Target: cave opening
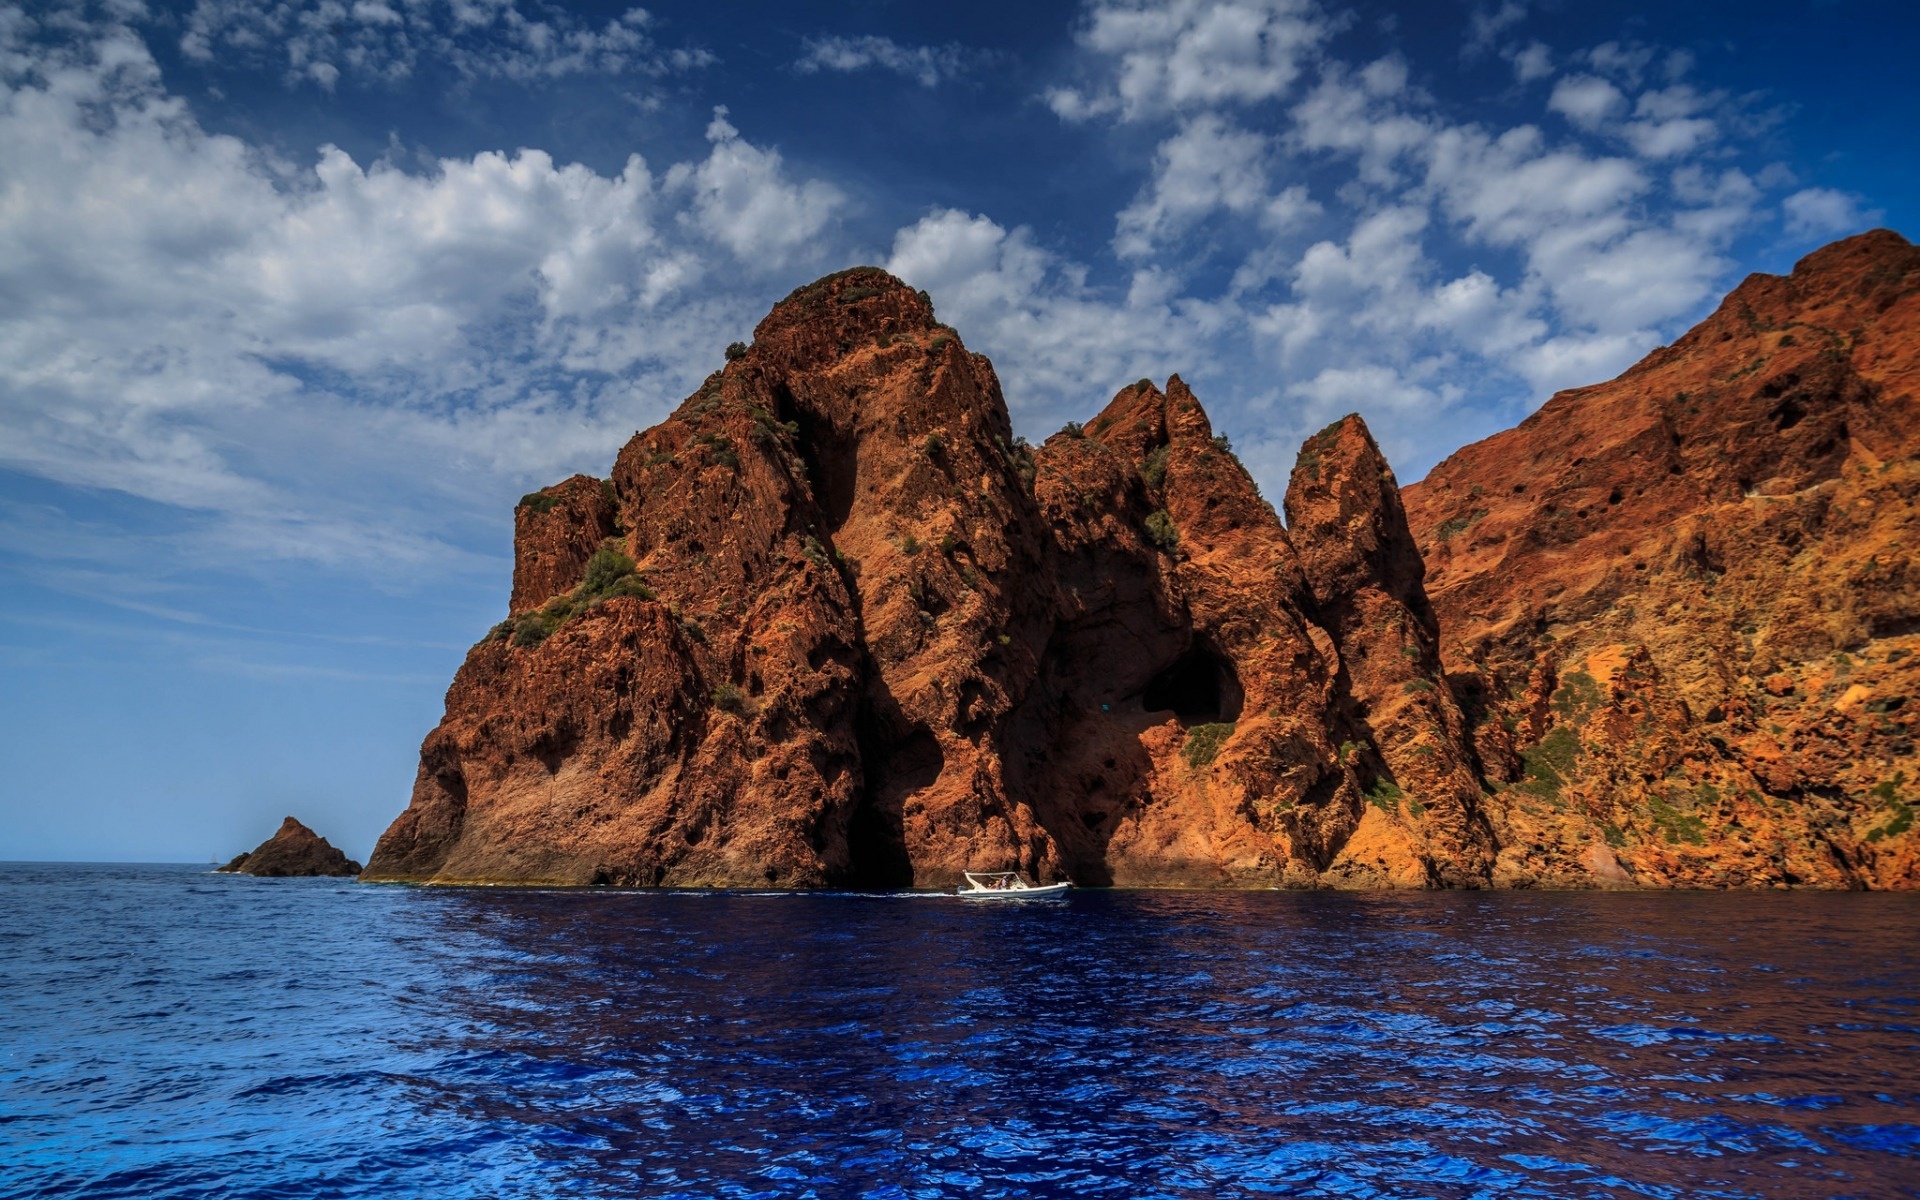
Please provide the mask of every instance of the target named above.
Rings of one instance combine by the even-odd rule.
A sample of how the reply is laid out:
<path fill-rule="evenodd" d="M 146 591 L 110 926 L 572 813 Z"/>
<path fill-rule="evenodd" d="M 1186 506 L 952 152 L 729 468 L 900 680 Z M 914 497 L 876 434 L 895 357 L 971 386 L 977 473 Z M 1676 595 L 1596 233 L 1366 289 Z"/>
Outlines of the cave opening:
<path fill-rule="evenodd" d="M 1232 663 L 1209 646 L 1196 645 L 1149 681 L 1142 698 L 1144 708 L 1150 712 L 1170 711 L 1184 722 L 1234 721 L 1239 716 L 1244 696 Z"/>
<path fill-rule="evenodd" d="M 815 497 L 826 523 L 829 537 L 847 521 L 854 501 L 858 469 L 858 450 L 855 438 L 799 404 L 788 387 L 782 382 L 773 387 L 776 420 L 797 424 L 796 448 L 805 464 Z"/>
<path fill-rule="evenodd" d="M 904 817 L 905 800 L 915 792 L 933 786 L 944 769 L 944 755 L 937 739 L 925 726 L 918 726 L 896 744 L 889 746 L 870 728 L 862 740 L 868 778 L 849 821 L 847 833 L 849 858 L 846 886 L 857 888 L 892 889 L 913 887 L 915 870 L 907 844 Z"/>

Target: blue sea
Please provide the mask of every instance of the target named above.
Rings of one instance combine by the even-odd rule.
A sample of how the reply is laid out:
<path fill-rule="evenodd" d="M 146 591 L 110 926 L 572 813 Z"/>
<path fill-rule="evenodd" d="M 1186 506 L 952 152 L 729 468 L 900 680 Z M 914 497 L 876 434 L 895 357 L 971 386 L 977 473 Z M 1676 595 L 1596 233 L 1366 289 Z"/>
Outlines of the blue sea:
<path fill-rule="evenodd" d="M 0 865 L 0 1195 L 11 1197 L 1777 1197 L 1920 1196 L 1920 896 L 1808 894 L 1414 894 L 1077 892 L 1064 901 L 990 905 L 932 896 L 436 889 L 219 876 L 200 866 Z"/>

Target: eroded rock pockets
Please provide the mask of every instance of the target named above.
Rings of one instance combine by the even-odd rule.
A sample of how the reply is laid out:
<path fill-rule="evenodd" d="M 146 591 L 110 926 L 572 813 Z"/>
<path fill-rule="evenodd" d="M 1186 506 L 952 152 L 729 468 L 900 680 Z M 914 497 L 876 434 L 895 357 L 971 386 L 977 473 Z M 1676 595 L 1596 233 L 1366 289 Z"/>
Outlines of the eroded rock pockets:
<path fill-rule="evenodd" d="M 1014 439 L 993 367 L 936 320 L 925 296 L 868 267 L 796 290 L 671 417 L 626 444 L 606 485 L 581 476 L 524 500 L 518 516 L 513 614 L 471 652 L 449 691 L 445 720 L 426 740 L 412 802 L 376 848 L 368 878 L 664 885 L 896 886 L 950 883 L 962 869 L 1020 869 L 1042 879 L 1207 885 L 1456 882 L 1473 874 L 1435 868 L 1418 827 L 1446 805 L 1382 801 L 1395 769 L 1340 683 L 1341 666 L 1286 531 L 1182 381 L 1125 388 L 1094 421 L 1035 450 Z M 1364 861 L 1345 855 L 1356 829 L 1382 823 Z"/>
<path fill-rule="evenodd" d="M 1416 795 L 1402 806 L 1383 756 L 1344 693 L 1339 653 L 1319 614 L 1293 539 L 1177 375 L 1163 393 L 1146 380 L 1122 391 L 1094 421 L 1054 436 L 1039 451 L 1035 492 L 1052 532 L 1058 616 L 1031 702 L 1018 718 L 1014 768 L 1079 880 L 1125 884 L 1422 886 L 1472 878 L 1475 871 L 1444 868 L 1426 848 L 1427 808 Z"/>
<path fill-rule="evenodd" d="M 1913 565 L 1920 532 L 1916 394 L 1920 394 L 1920 250 L 1884 229 L 1839 242 L 1802 259 L 1789 276 L 1752 275 L 1697 327 L 1610 382 L 1559 394 L 1518 427 L 1457 452 L 1403 496 L 1426 561 L 1446 666 L 1468 700 L 1483 765 L 1502 791 L 1489 808 L 1503 847 L 1495 877 L 1510 884 L 1621 882 L 1655 886 L 1914 887 L 1920 880 L 1911 813 L 1920 796 L 1913 746 L 1920 668 L 1920 589 Z"/>

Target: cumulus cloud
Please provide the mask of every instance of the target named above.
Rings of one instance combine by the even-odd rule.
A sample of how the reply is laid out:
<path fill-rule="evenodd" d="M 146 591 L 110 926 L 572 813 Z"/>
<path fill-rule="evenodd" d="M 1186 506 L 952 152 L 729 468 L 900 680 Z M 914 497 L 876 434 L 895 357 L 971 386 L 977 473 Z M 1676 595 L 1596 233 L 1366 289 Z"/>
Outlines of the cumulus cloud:
<path fill-rule="evenodd" d="M 1320 210 L 1299 184 L 1274 193 L 1268 181 L 1269 138 L 1237 127 L 1218 114 L 1206 114 L 1190 121 L 1158 147 L 1152 183 L 1118 216 L 1114 248 L 1124 258 L 1144 257 L 1217 210 L 1258 217 L 1260 223 L 1273 230 L 1290 229 Z"/>
<path fill-rule="evenodd" d="M 1106 68 L 1097 81 L 1081 87 L 1054 88 L 1046 99 L 1057 115 L 1073 121 L 1112 113 L 1129 120 L 1216 105 L 1256 103 L 1282 97 L 1337 26 L 1312 0 L 1172 0 L 1171 4 L 1144 0 L 1101 0 L 1091 6 L 1075 41 Z"/>
<path fill-rule="evenodd" d="M 833 185 L 818 181 L 787 183 L 778 152 L 757 148 L 740 138 L 736 129 L 726 120 L 727 108 L 717 107 L 706 133 L 713 149 L 700 164 L 678 164 L 667 173 L 667 187 L 691 193 L 693 200 L 692 222 L 743 261 L 778 266 L 818 255 L 817 239 L 845 198 Z"/>
<path fill-rule="evenodd" d="M 1865 210 L 1857 198 L 1846 193 L 1830 188 L 1806 188 L 1787 196 L 1781 203 L 1787 219 L 1787 231 L 1790 236 L 1805 238 L 1827 238 L 1861 232 L 1881 219 L 1882 215 L 1878 210 Z"/>
<path fill-rule="evenodd" d="M 543 6 L 533 15 L 517 0 L 270 0 L 197 0 L 178 44 L 188 58 L 204 62 L 279 62 L 288 80 L 331 90 L 343 76 L 366 82 L 396 81 L 412 75 L 424 61 L 444 66 L 467 78 L 500 78 L 529 81 L 584 74 L 660 76 L 710 65 L 713 56 L 698 47 L 662 49 L 653 38 L 653 17 L 643 8 L 632 8 L 596 27 L 558 8 Z"/>
<path fill-rule="evenodd" d="M 1678 80 L 1690 67 L 1691 59 L 1670 55 L 1665 66 L 1670 86 L 1648 88 L 1632 98 L 1613 81 L 1594 74 L 1572 74 L 1556 82 L 1548 106 L 1583 132 L 1602 135 L 1624 145 L 1639 159 L 1654 161 L 1682 159 L 1706 149 L 1722 136 L 1724 124 L 1740 124 L 1747 118 L 1725 92 L 1702 92 Z M 1651 51 L 1630 54 L 1614 45 L 1589 54 L 1588 59 L 1603 64 L 1619 79 L 1637 81 L 1653 61 Z"/>
<path fill-rule="evenodd" d="M 636 155 L 611 177 L 532 149 L 441 160 L 417 173 L 324 146 L 304 168 L 274 161 L 235 137 L 208 133 L 164 86 L 144 43 L 124 26 L 106 26 L 87 39 L 14 46 L 0 74 L 0 400 L 0 463 L 38 476 L 202 512 L 198 544 L 215 551 L 374 564 L 453 557 L 427 515 L 585 466 L 603 470 L 609 446 L 691 388 L 729 335 L 757 315 L 768 266 L 802 260 L 841 202 L 835 189 L 789 176 L 776 152 L 752 145 L 716 115 L 707 157 L 656 174 Z"/>
<path fill-rule="evenodd" d="M 1523 84 L 1550 77 L 1554 70 L 1551 48 L 1539 41 L 1534 41 L 1523 46 L 1514 48 L 1506 57 L 1512 66 L 1516 81 Z"/>
<path fill-rule="evenodd" d="M 836 36 L 806 39 L 794 69 L 806 75 L 825 72 L 850 73 L 873 69 L 885 70 L 913 80 L 927 89 L 962 75 L 987 57 L 981 53 L 956 44 L 939 46 L 907 45 L 882 36 L 867 35 L 855 37 Z"/>
<path fill-rule="evenodd" d="M 1526 6 L 1517 0 L 1507 0 L 1497 7 L 1480 6 L 1475 8 L 1470 17 L 1468 37 L 1464 49 L 1468 56 L 1476 56 L 1492 50 L 1502 34 L 1523 21 L 1527 14 Z"/>
<path fill-rule="evenodd" d="M 1565 116 L 1578 127 L 1589 130 L 1601 128 L 1624 112 L 1628 106 L 1627 97 L 1611 82 L 1593 75 L 1575 75 L 1563 78 L 1555 86 L 1547 104 L 1550 109 Z"/>
<path fill-rule="evenodd" d="M 1044 422 L 1084 416 L 1130 380 L 1191 369 L 1198 352 L 1225 329 L 1226 317 L 1217 307 L 1177 298 L 1177 281 L 1153 270 L 1135 271 L 1123 297 L 1087 286 L 1085 268 L 1039 246 L 1028 228 L 1006 229 L 986 216 L 948 209 L 932 213 L 897 233 L 886 269 L 932 295 L 943 320 L 963 330 L 971 348 L 989 353 L 1002 377 L 1017 420 Z"/>
<path fill-rule="evenodd" d="M 1168 80 L 1186 10 L 1146 13 L 1100 1 L 1091 5 L 1079 45 L 1106 74 L 1048 97 L 1062 118 L 1164 126 L 1147 181 L 1117 218 L 1114 250 L 1137 269 L 1185 272 L 1189 231 L 1205 223 L 1239 224 L 1240 237 L 1210 235 L 1201 253 L 1239 253 L 1231 284 L 1212 312 L 1276 369 L 1272 381 L 1241 396 L 1271 423 L 1257 442 L 1271 447 L 1343 402 L 1371 407 L 1398 423 L 1406 446 L 1421 427 L 1437 436 L 1468 395 L 1529 406 L 1560 387 L 1604 379 L 1671 335 L 1673 322 L 1697 314 L 1725 282 L 1728 244 L 1757 220 L 1765 199 L 1754 177 L 1712 159 L 1737 123 L 1734 102 L 1686 82 L 1691 59 L 1637 44 L 1611 43 L 1560 57 L 1541 42 L 1500 45 L 1521 26 L 1527 7 L 1516 1 L 1477 8 L 1465 54 L 1501 53 L 1522 83 L 1551 77 L 1557 60 L 1572 67 L 1539 102 L 1566 124 L 1490 126 L 1451 118 L 1397 54 L 1360 64 L 1338 61 L 1315 35 L 1294 39 L 1295 54 L 1256 86 L 1177 87 Z M 1329 213 L 1296 181 L 1307 175 L 1340 205 Z M 1280 122 L 1250 105 L 1294 95 Z M 1289 12 L 1324 34 L 1331 22 L 1295 7 Z M 1293 240 L 1307 228 L 1320 235 L 1308 245 Z"/>
<path fill-rule="evenodd" d="M 1303 152 L 1329 151 L 1354 157 L 1362 182 L 1389 187 L 1400 183 L 1395 164 L 1431 140 L 1435 131 L 1431 120 L 1408 110 L 1398 99 L 1405 86 L 1405 68 L 1389 58 L 1355 71 L 1341 64 L 1329 64 L 1320 81 L 1291 112 L 1290 140 Z"/>

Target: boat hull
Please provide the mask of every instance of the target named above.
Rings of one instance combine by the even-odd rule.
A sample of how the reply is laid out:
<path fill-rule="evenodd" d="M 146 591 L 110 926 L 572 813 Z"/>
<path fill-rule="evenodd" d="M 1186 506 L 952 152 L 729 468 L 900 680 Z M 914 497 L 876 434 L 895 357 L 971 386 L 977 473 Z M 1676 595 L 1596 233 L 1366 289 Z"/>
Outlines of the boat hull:
<path fill-rule="evenodd" d="M 1071 887 L 1070 883 L 1062 882 L 1054 885 L 1005 889 L 984 889 L 964 888 L 955 893 L 961 898 L 973 900 L 1019 900 L 1052 899 L 1063 897 Z"/>

